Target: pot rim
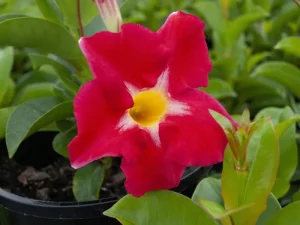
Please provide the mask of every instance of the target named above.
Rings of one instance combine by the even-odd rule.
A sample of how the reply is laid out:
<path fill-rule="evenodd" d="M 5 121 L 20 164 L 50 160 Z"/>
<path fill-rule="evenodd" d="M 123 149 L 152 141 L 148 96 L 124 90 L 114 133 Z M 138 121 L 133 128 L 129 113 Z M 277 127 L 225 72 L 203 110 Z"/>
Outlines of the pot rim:
<path fill-rule="evenodd" d="M 28 216 L 39 217 L 51 219 L 71 219 L 103 217 L 102 213 L 116 203 L 120 198 L 118 197 L 114 197 L 106 198 L 98 200 L 81 202 L 64 202 L 46 201 L 38 200 L 22 197 L 6 191 L 0 188 L 0 206 L 2 206 L 6 209 L 10 211 Z M 199 174 L 202 172 L 201 167 L 188 167 L 185 171 L 182 177 L 180 184 L 177 188 L 171 189 L 174 191 L 180 192 L 184 190 L 197 182 L 200 176 Z"/>

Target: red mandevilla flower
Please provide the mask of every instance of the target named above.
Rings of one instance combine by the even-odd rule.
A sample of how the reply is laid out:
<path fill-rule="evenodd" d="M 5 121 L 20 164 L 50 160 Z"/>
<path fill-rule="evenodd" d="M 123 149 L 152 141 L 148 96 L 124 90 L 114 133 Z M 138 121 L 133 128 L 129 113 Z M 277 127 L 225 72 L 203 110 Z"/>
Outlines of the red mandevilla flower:
<path fill-rule="evenodd" d="M 100 158 L 108 156 L 122 156 L 121 168 L 126 176 L 125 186 L 128 192 L 135 196 L 140 196 L 151 190 L 173 188 L 179 184 L 182 174 L 186 166 L 207 166 L 222 161 L 224 152 L 227 142 L 224 132 L 210 114 L 209 109 L 216 111 L 227 117 L 234 123 L 224 108 L 213 98 L 204 92 L 196 89 L 200 86 L 208 86 L 208 74 L 212 67 L 210 62 L 204 34 L 204 23 L 196 17 L 182 12 L 177 12 L 170 15 L 166 22 L 159 31 L 153 32 L 137 24 L 126 24 L 122 25 L 119 33 L 103 32 L 98 33 L 93 36 L 81 38 L 80 46 L 89 64 L 95 78 L 84 85 L 76 97 L 74 105 L 78 129 L 78 136 L 70 143 L 69 148 L 70 159 L 73 167 L 78 168 Z"/>

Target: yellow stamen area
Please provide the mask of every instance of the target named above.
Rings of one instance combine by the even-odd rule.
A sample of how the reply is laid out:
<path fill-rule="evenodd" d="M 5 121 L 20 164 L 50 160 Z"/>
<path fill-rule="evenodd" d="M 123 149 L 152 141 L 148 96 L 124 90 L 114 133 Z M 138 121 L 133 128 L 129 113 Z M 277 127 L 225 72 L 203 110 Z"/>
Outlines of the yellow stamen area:
<path fill-rule="evenodd" d="M 148 91 L 144 91 L 139 93 L 133 97 L 134 102 L 134 106 L 129 110 L 129 114 L 135 122 L 141 126 L 148 127 L 146 126 L 151 126 L 160 121 L 161 118 L 165 115 L 167 108 L 168 101 L 167 98 L 164 93 L 158 91 L 150 90 Z"/>

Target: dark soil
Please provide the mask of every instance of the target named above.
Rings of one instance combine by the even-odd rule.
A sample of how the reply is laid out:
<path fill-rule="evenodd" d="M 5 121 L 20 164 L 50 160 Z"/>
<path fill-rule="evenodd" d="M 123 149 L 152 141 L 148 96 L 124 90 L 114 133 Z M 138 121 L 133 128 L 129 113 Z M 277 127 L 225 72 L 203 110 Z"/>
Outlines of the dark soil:
<path fill-rule="evenodd" d="M 26 140 L 23 146 L 26 149 L 19 149 L 14 159 L 10 159 L 8 158 L 4 143 L 0 143 L 0 188 L 20 196 L 28 198 L 40 200 L 65 202 L 76 201 L 72 190 L 73 178 L 76 171 L 70 166 L 69 160 L 56 154 L 53 149 L 48 147 L 48 146 L 52 146 L 51 143 L 54 135 L 50 136 L 50 141 L 43 138 L 39 136 L 33 136 L 35 145 L 32 151 L 37 150 L 36 147 L 40 153 L 42 148 L 44 153 L 39 155 L 27 150 L 30 149 L 30 140 Z M 126 193 L 123 187 L 124 176 L 119 167 L 119 160 L 117 159 L 113 162 L 112 166 L 102 187 L 100 193 L 101 198 L 116 197 L 121 197 Z M 38 144 L 36 139 L 40 139 L 43 145 L 47 144 L 47 147 Z"/>
<path fill-rule="evenodd" d="M 73 178 L 75 171 L 70 165 L 68 159 L 62 158 L 57 159 L 53 164 L 38 169 L 31 166 L 22 166 L 15 161 L 2 156 L 0 159 L 0 187 L 7 191 L 23 197 L 40 200 L 55 201 L 63 202 L 66 201 L 75 201 L 75 199 L 72 190 Z M 124 177 L 122 173 L 117 173 L 107 179 L 101 190 L 100 194 L 102 198 L 111 197 L 120 197 L 126 193 L 122 187 Z"/>
<path fill-rule="evenodd" d="M 51 165 L 38 169 L 29 166 L 22 166 L 14 161 L 9 159 L 6 157 L 1 157 L 0 162 L 0 187 L 12 193 L 16 194 L 20 196 L 25 197 L 41 200 L 66 201 L 74 201 L 74 196 L 72 192 L 72 181 L 75 171 L 75 170 L 71 168 L 67 159 L 60 158 Z"/>

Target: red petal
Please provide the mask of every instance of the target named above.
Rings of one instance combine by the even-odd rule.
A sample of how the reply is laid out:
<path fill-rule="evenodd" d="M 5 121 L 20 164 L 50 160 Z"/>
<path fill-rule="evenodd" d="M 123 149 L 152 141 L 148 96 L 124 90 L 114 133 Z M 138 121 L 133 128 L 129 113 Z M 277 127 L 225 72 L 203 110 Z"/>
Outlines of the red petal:
<path fill-rule="evenodd" d="M 90 37 L 81 38 L 80 42 L 80 46 L 88 62 L 95 77 L 109 76 L 111 72 L 116 72 L 121 75 L 124 80 L 140 88 L 150 87 L 154 86 L 159 75 L 166 69 L 169 56 L 169 51 L 163 43 L 160 36 L 146 28 L 136 24 L 125 24 L 121 26 L 121 33 L 100 32 Z M 116 71 L 112 71 L 113 68 Z"/>
<path fill-rule="evenodd" d="M 208 74 L 213 66 L 209 58 L 208 49 L 205 40 L 204 28 L 205 24 L 200 19 L 195 16 L 188 14 L 179 11 L 170 15 L 165 23 L 157 33 L 164 38 L 166 44 L 171 50 L 171 58 L 169 63 L 171 88 L 171 93 L 178 91 L 182 88 L 182 84 L 191 87 L 208 86 Z"/>
<path fill-rule="evenodd" d="M 71 162 L 74 167 L 80 167 L 90 162 L 105 156 L 119 156 L 122 150 L 119 145 L 123 140 L 127 138 L 131 131 L 120 136 L 116 127 L 125 110 L 133 105 L 133 101 L 131 96 L 126 89 L 123 83 L 115 81 L 112 87 L 108 79 L 106 83 L 97 79 L 88 82 L 81 88 L 74 101 L 74 111 L 77 123 L 78 131 L 78 136 L 69 144 L 69 153 Z M 121 145 L 126 147 L 130 144 L 125 141 Z"/>
<path fill-rule="evenodd" d="M 126 180 L 125 185 L 127 192 L 135 196 L 139 197 L 150 191 L 164 189 L 170 189 L 178 186 L 180 182 L 183 173 L 186 167 L 173 162 L 165 160 L 165 153 L 163 149 L 157 147 L 153 144 L 144 149 L 142 156 L 141 154 L 139 160 L 134 163 L 130 162 L 124 157 L 122 161 L 121 168 L 126 176 Z M 153 143 L 152 140 L 148 140 L 148 143 Z"/>
<path fill-rule="evenodd" d="M 210 114 L 209 109 L 216 111 L 230 119 L 235 126 L 235 123 L 230 116 L 218 101 L 204 92 L 195 89 L 188 91 L 176 98 L 176 99 L 189 105 L 191 111 L 191 115 L 181 116 L 168 116 L 165 122 L 160 125 L 160 135 L 163 148 L 167 150 L 167 158 L 183 165 L 188 166 L 206 166 L 221 162 L 223 159 L 223 154 L 228 141 L 222 129 Z"/>

